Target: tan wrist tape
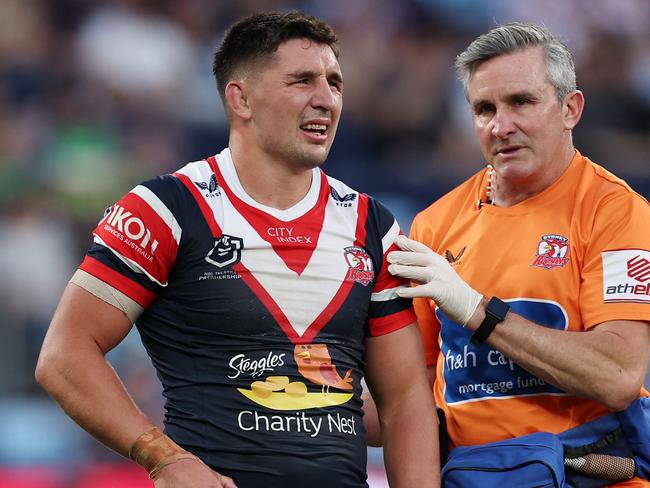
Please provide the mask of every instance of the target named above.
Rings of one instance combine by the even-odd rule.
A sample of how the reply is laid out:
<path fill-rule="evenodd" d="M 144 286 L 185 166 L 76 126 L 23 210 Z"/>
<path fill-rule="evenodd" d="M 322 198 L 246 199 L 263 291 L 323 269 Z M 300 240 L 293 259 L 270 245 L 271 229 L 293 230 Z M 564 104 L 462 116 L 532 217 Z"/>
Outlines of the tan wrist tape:
<path fill-rule="evenodd" d="M 153 428 L 139 436 L 129 450 L 129 457 L 137 463 L 145 468 L 151 477 L 155 476 L 160 469 L 181 459 L 199 459 L 185 450 L 167 436 L 158 428 Z"/>

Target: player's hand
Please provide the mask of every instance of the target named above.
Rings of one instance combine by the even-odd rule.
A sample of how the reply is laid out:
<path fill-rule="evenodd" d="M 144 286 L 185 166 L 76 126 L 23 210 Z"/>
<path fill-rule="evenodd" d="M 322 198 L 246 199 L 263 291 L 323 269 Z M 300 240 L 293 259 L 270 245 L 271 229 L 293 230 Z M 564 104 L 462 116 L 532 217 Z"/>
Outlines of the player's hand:
<path fill-rule="evenodd" d="M 472 316 L 482 299 L 482 295 L 477 292 L 461 279 L 445 258 L 434 252 L 423 244 L 401 235 L 396 238 L 395 244 L 403 251 L 394 251 L 388 254 L 387 259 L 390 264 L 388 271 L 393 275 L 409 279 L 420 284 L 417 286 L 398 290 L 397 294 L 404 298 L 424 297 L 433 299 L 446 315 L 459 324 L 465 326 Z"/>
<path fill-rule="evenodd" d="M 212 470 L 197 458 L 195 459 L 182 459 L 166 466 L 159 470 L 153 477 L 155 488 L 238 488 L 233 480 Z"/>

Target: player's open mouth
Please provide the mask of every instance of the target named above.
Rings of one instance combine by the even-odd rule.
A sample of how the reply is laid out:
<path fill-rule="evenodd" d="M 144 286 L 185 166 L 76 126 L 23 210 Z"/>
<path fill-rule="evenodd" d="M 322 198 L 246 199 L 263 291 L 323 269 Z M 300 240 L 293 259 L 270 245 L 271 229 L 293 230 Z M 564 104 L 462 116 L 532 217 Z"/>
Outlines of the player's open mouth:
<path fill-rule="evenodd" d="M 327 125 L 323 124 L 312 123 L 308 123 L 301 126 L 300 128 L 307 133 L 317 138 L 321 139 L 327 137 Z"/>

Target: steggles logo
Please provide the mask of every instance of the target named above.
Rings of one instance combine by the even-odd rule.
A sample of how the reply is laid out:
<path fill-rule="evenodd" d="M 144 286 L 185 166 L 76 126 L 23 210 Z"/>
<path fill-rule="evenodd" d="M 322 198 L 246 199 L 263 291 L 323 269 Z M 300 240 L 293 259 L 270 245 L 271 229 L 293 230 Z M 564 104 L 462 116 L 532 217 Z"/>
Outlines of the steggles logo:
<path fill-rule="evenodd" d="M 639 282 L 643 283 L 650 280 L 650 261 L 637 255 L 637 256 L 627 261 L 627 275 L 632 278 Z"/>

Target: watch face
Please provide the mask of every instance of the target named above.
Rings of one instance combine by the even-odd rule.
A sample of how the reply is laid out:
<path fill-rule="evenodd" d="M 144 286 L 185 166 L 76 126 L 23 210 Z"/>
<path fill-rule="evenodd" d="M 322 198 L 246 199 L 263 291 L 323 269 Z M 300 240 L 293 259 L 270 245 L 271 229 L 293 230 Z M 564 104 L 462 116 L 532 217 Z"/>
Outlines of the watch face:
<path fill-rule="evenodd" d="M 470 340 L 475 346 L 479 346 L 484 342 L 494 329 L 497 324 L 504 320 L 510 308 L 508 304 L 496 297 L 492 297 L 486 307 L 486 316 L 480 325 L 471 337 Z"/>
<path fill-rule="evenodd" d="M 496 297 L 492 297 L 488 304 L 486 308 L 486 312 L 492 315 L 500 321 L 504 320 L 505 317 L 510 308 L 510 306 L 505 302 Z"/>

